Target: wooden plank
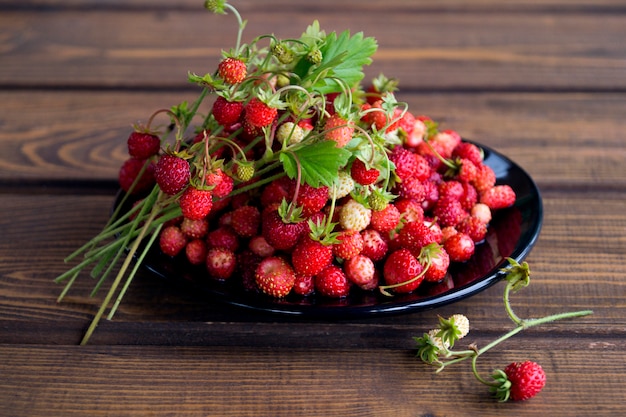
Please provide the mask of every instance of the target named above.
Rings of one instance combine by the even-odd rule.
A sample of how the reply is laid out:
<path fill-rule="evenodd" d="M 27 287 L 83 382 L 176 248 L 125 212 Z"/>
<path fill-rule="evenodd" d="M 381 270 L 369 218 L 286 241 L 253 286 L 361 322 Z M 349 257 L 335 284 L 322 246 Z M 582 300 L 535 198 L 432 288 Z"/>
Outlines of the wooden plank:
<path fill-rule="evenodd" d="M 526 169 L 542 187 L 610 187 L 623 190 L 626 185 L 626 144 L 623 133 L 626 129 L 626 96 L 622 94 L 538 94 L 530 93 L 494 94 L 463 94 L 411 93 L 401 89 L 397 98 L 407 102 L 414 114 L 426 114 L 439 122 L 442 128 L 457 130 L 462 136 L 498 150 Z M 43 91 L 0 92 L 0 103 L 13 103 L 0 113 L 0 184 L 18 189 L 29 182 L 36 184 L 44 177 L 52 186 L 54 182 L 79 187 L 97 187 L 97 181 L 103 181 L 113 191 L 119 168 L 127 156 L 126 141 L 133 123 L 146 122 L 152 112 L 185 101 L 194 101 L 198 94 L 194 92 L 101 92 L 97 94 L 85 91 L 57 92 Z M 206 113 L 211 105 L 208 101 L 202 110 Z"/>
<path fill-rule="evenodd" d="M 344 333 L 360 340 L 334 340 L 338 345 L 357 343 L 388 347 L 389 340 L 408 339 L 417 331 L 426 331 L 435 324 L 436 314 L 449 315 L 459 312 L 469 316 L 478 330 L 501 332 L 511 326 L 502 308 L 502 285 L 496 285 L 466 300 L 434 311 L 369 319 L 347 319 L 332 323 L 322 320 L 302 320 L 229 307 L 208 300 L 205 295 L 173 282 L 166 282 L 142 272 L 137 276 L 113 322 L 103 322 L 92 340 L 93 344 L 196 344 L 235 345 L 251 343 L 271 344 L 274 337 L 289 333 L 293 343 L 307 335 L 335 334 L 340 339 Z M 81 276 L 62 304 L 55 303 L 62 288 L 52 280 L 68 268 L 61 259 L 95 234 L 106 220 L 111 198 L 100 196 L 3 195 L 0 204 L 3 213 L 16 213 L 0 221 L 3 237 L 0 249 L 0 292 L 0 343 L 49 343 L 74 344 L 78 342 L 102 300 L 103 294 L 91 299 L 89 294 L 95 282 L 86 276 Z M 528 258 L 533 274 L 533 284 L 512 299 L 522 317 L 535 317 L 566 311 L 594 309 L 595 315 L 570 324 L 544 326 L 542 331 L 568 331 L 568 326 L 575 326 L 576 332 L 600 335 L 626 333 L 623 295 L 625 290 L 621 260 L 626 250 L 626 218 L 621 197 L 613 193 L 548 191 L 545 195 L 545 224 L 538 242 Z M 250 342 L 251 332 L 256 333 L 257 342 Z M 278 325 L 252 325 L 251 322 Z M 304 324 L 304 329 L 290 328 Z M 395 330 L 400 336 L 391 336 Z"/>
<path fill-rule="evenodd" d="M 438 374 L 417 360 L 411 350 L 330 349 L 288 348 L 231 348 L 134 347 L 0 346 L 0 375 L 0 413 L 13 416 L 63 416 L 94 415 L 143 416 L 148 414 L 171 415 L 213 415 L 230 416 L 253 415 L 290 416 L 303 413 L 309 416 L 336 415 L 375 416 L 458 415 L 460 403 L 467 415 L 496 416 L 513 412 L 518 416 L 533 416 L 546 413 L 562 416 L 597 415 L 619 415 L 623 410 L 621 399 L 626 376 L 616 363 L 623 363 L 625 353 L 617 348 L 621 339 L 612 338 L 601 341 L 587 336 L 561 340 L 562 344 L 556 351 L 551 340 L 535 339 L 532 359 L 542 364 L 547 374 L 547 385 L 538 397 L 522 404 L 498 403 L 490 398 L 487 388 L 474 380 L 468 363 L 458 364 Z M 486 375 L 494 368 L 528 356 L 527 348 L 510 345 L 479 360 L 479 369 Z M 604 375 L 584 382 L 579 381 L 580 375 Z M 590 361 L 589 354 L 603 355 L 603 361 Z"/>
<path fill-rule="evenodd" d="M 298 36 L 315 17 L 327 31 L 348 29 L 377 38 L 380 46 L 373 65 L 367 71 L 370 77 L 382 72 L 400 79 L 407 88 L 419 90 L 523 90 L 623 91 L 626 87 L 623 68 L 626 52 L 621 41 L 626 35 L 626 15 L 610 9 L 599 13 L 561 13 L 556 5 L 554 11 L 538 14 L 531 11 L 491 12 L 488 19 L 482 13 L 420 12 L 419 7 L 410 10 L 398 9 L 361 8 L 346 21 L 344 13 L 337 13 L 329 7 L 304 13 L 297 7 L 257 8 L 243 14 L 249 21 L 243 41 L 265 33 L 277 32 L 277 36 L 285 38 Z M 0 68 L 0 85 L 15 88 L 107 88 L 185 88 L 187 71 L 203 74 L 215 70 L 221 50 L 234 46 L 236 25 L 232 17 L 211 16 L 198 6 L 198 10 L 133 10 L 123 13 L 112 10 L 50 10 L 45 14 L 34 11 L 9 10 L 0 16 L 0 25 L 3 29 L 3 64 Z M 402 32 L 391 32 L 380 21 L 391 22 Z"/>

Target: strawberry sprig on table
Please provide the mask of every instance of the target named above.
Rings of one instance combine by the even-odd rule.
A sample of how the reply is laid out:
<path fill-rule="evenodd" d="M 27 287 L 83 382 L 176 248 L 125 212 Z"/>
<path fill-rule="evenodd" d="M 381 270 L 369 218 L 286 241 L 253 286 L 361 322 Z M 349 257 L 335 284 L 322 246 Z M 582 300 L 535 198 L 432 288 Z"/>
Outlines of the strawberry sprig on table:
<path fill-rule="evenodd" d="M 108 291 L 81 343 L 86 344 L 105 312 L 112 318 L 145 255 L 151 250 L 160 250 L 162 256 L 185 258 L 192 267 L 205 269 L 208 280 L 239 280 L 243 290 L 258 292 L 260 297 L 312 296 L 341 298 L 353 291 L 379 291 L 386 296 L 415 291 L 424 282 L 439 282 L 446 277 L 450 263 L 467 261 L 484 239 L 494 211 L 513 205 L 517 196 L 509 185 L 496 183 L 495 171 L 483 163 L 483 152 L 475 144 L 464 142 L 454 130 L 441 130 L 430 117 L 416 115 L 394 97 L 398 82 L 382 75 L 363 87 L 363 67 L 370 64 L 377 47 L 375 39 L 358 34 L 326 32 L 314 21 L 298 39 L 280 39 L 273 35 L 262 35 L 245 44 L 240 41 L 246 24 L 233 6 L 222 1 L 207 1 L 204 6 L 216 14 L 233 13 L 239 28 L 235 48 L 225 52 L 214 73 L 188 74 L 188 80 L 202 88 L 197 101 L 155 111 L 144 125 L 137 125 L 128 138 L 129 159 L 120 167 L 119 184 L 126 194 L 102 232 L 68 257 L 68 261 L 84 256 L 76 265 L 55 280 L 68 282 L 58 300 L 62 299 L 86 267 L 97 280 L 92 294 L 108 282 Z M 157 118 L 167 118 L 166 127 L 155 128 Z M 208 99 L 211 109 L 202 115 L 201 108 Z M 128 201 L 133 208 L 124 213 Z"/>
<path fill-rule="evenodd" d="M 477 380 L 487 386 L 497 399 L 502 402 L 510 400 L 517 401 L 527 400 L 538 394 L 546 384 L 546 376 L 544 370 L 538 363 L 528 360 L 510 363 L 503 369 L 497 369 L 493 371 L 489 378 L 483 378 L 477 368 L 477 361 L 480 356 L 499 344 L 507 340 L 519 332 L 532 327 L 559 320 L 585 316 L 592 314 L 591 310 L 560 313 L 539 318 L 533 318 L 521 319 L 514 311 L 510 302 L 510 294 L 528 286 L 530 282 L 530 269 L 527 262 L 520 263 L 508 257 L 508 266 L 501 269 L 506 283 L 503 296 L 505 309 L 508 316 L 515 325 L 512 329 L 495 340 L 480 348 L 474 343 L 470 344 L 465 350 L 453 350 L 454 344 L 469 334 L 470 326 L 468 318 L 461 314 L 455 314 L 448 318 L 439 317 L 439 326 L 414 339 L 417 344 L 417 356 L 424 362 L 438 367 L 437 372 L 441 372 L 448 366 L 470 359 L 473 374 Z"/>

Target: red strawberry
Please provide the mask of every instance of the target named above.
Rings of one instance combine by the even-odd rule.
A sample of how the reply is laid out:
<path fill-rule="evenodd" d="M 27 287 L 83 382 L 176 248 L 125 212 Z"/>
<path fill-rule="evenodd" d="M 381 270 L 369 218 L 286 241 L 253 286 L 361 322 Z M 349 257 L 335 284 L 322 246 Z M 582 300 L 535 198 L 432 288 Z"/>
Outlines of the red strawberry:
<path fill-rule="evenodd" d="M 158 136 L 144 132 L 134 131 L 129 136 L 127 143 L 129 156 L 139 159 L 146 159 L 157 154 L 160 148 L 160 139 Z"/>
<path fill-rule="evenodd" d="M 307 296 L 312 294 L 315 289 L 315 282 L 314 277 L 308 276 L 296 275 L 295 284 L 294 282 L 293 291 L 297 294 L 303 296 Z"/>
<path fill-rule="evenodd" d="M 471 160 L 464 158 L 460 158 L 457 162 L 459 168 L 456 173 L 455 178 L 460 181 L 469 183 L 475 179 L 477 174 L 478 170 L 475 164 Z"/>
<path fill-rule="evenodd" d="M 352 178 L 358 183 L 362 185 L 368 185 L 372 184 L 376 182 L 380 174 L 379 170 L 375 168 L 370 168 L 368 169 L 364 162 L 357 158 L 352 162 L 350 174 Z"/>
<path fill-rule="evenodd" d="M 376 271 L 374 263 L 370 258 L 362 255 L 357 255 L 346 261 L 343 265 L 344 271 L 348 279 L 353 283 L 359 286 L 367 285 L 376 278 Z"/>
<path fill-rule="evenodd" d="M 333 252 L 332 245 L 326 245 L 307 236 L 303 236 L 296 245 L 293 250 L 291 259 L 292 265 L 296 273 L 303 275 L 316 275 L 331 264 L 333 259 Z"/>
<path fill-rule="evenodd" d="M 236 257 L 235 253 L 225 248 L 218 247 L 220 248 L 211 248 L 207 251 L 206 262 L 206 267 L 209 274 L 212 278 L 219 280 L 225 280 L 231 277 L 236 267 Z"/>
<path fill-rule="evenodd" d="M 395 229 L 399 225 L 401 214 L 397 207 L 393 204 L 387 204 L 387 206 L 382 210 L 377 211 L 373 209 L 371 218 L 370 223 L 371 228 L 378 231 L 382 233 L 387 233 Z"/>
<path fill-rule="evenodd" d="M 227 225 L 223 225 L 209 232 L 207 236 L 207 243 L 209 248 L 219 248 L 219 247 L 228 249 L 234 252 L 239 248 L 240 244 L 239 237 L 231 227 Z"/>
<path fill-rule="evenodd" d="M 330 265 L 319 273 L 315 275 L 314 282 L 316 291 L 323 296 L 334 298 L 339 298 L 347 296 L 350 290 L 351 284 L 342 269 L 334 265 Z"/>
<path fill-rule="evenodd" d="M 379 131 L 384 128 L 388 121 L 387 115 L 382 109 L 382 100 L 378 100 L 371 103 L 364 103 L 361 107 L 361 111 L 363 115 L 360 119 L 369 126 L 373 126 Z"/>
<path fill-rule="evenodd" d="M 188 186 L 180 197 L 179 202 L 182 213 L 184 217 L 193 220 L 199 220 L 205 218 L 211 210 L 212 206 L 212 192 L 208 190 L 195 188 L 194 186 Z"/>
<path fill-rule="evenodd" d="M 531 361 L 525 361 L 523 362 L 515 362 L 508 365 L 504 370 L 505 374 L 511 383 L 510 392 L 510 398 L 515 401 L 521 401 L 529 399 L 533 397 L 539 393 L 545 385 L 546 381 L 546 377 L 545 373 L 540 365 Z"/>
<path fill-rule="evenodd" d="M 388 158 L 395 164 L 395 172 L 398 177 L 403 180 L 412 177 L 416 177 L 419 168 L 417 158 L 416 160 L 416 155 L 405 148 L 401 146 L 396 146 L 392 151 Z"/>
<path fill-rule="evenodd" d="M 428 282 L 438 282 L 444 279 L 448 271 L 450 263 L 450 257 L 443 247 L 436 245 L 429 245 L 424 247 L 420 254 L 419 259 L 424 266 L 430 261 L 430 265 L 424 274 L 424 280 Z"/>
<path fill-rule="evenodd" d="M 161 156 L 155 167 L 154 171 L 156 182 L 164 193 L 171 195 L 176 194 L 184 189 L 189 182 L 190 176 L 190 167 L 188 161 L 176 156 L 168 154 Z"/>
<path fill-rule="evenodd" d="M 407 222 L 398 233 L 397 240 L 401 247 L 405 248 L 411 251 L 414 255 L 418 255 L 423 247 L 436 241 L 436 237 L 427 225 L 420 221 L 420 222 Z"/>
<path fill-rule="evenodd" d="M 459 200 L 462 206 L 465 210 L 469 211 L 473 208 L 476 203 L 478 199 L 478 194 L 475 188 L 472 184 L 468 183 L 462 183 L 463 190 L 463 194 Z"/>
<path fill-rule="evenodd" d="M 480 148 L 474 144 L 467 142 L 459 142 L 453 150 L 452 154 L 452 158 L 468 159 L 476 165 L 482 164 L 483 156 L 482 152 Z"/>
<path fill-rule="evenodd" d="M 179 227 L 175 226 L 169 226 L 161 230 L 159 237 L 159 245 L 162 252 L 167 255 L 173 257 L 179 254 L 185 247 L 187 243 L 187 239 Z"/>
<path fill-rule="evenodd" d="M 138 194 L 150 189 L 155 185 L 154 164 L 146 160 L 131 158 L 123 163 L 120 169 L 118 178 L 120 186 L 124 191 L 128 192 L 135 181 L 137 180 L 131 194 Z M 138 180 L 137 179 L 143 168 L 146 163 L 147 163 L 146 167 Z"/>
<path fill-rule="evenodd" d="M 302 222 L 294 223 L 284 222 L 276 207 L 271 206 L 262 211 L 261 222 L 261 232 L 263 236 L 271 246 L 278 250 L 289 250 L 293 248 L 305 229 L 306 223 Z"/>
<path fill-rule="evenodd" d="M 512 206 L 515 202 L 516 196 L 515 192 L 507 183 L 502 185 L 497 185 L 481 193 L 480 198 L 480 202 L 487 205 L 491 210 L 501 209 Z"/>
<path fill-rule="evenodd" d="M 457 233 L 448 238 L 444 243 L 444 248 L 449 255 L 451 261 L 456 262 L 464 262 L 470 259 L 475 250 L 475 244 L 471 237 L 464 233 Z"/>
<path fill-rule="evenodd" d="M 295 283 L 296 275 L 291 266 L 283 259 L 279 257 L 272 256 L 264 259 L 260 262 L 255 271 L 255 276 L 256 284 L 263 293 L 276 298 L 282 298 L 289 294 Z"/>
<path fill-rule="evenodd" d="M 475 243 L 478 243 L 485 239 L 487 232 L 487 225 L 478 218 L 472 216 L 468 216 L 459 223 L 456 226 L 457 231 L 469 235 Z"/>
<path fill-rule="evenodd" d="M 405 284 L 392 288 L 395 293 L 409 293 L 418 288 L 424 278 L 422 274 L 423 267 L 416 257 L 407 249 L 400 249 L 391 253 L 385 261 L 383 268 L 383 277 L 386 285 Z"/>
<path fill-rule="evenodd" d="M 268 105 L 255 97 L 250 100 L 245 106 L 245 121 L 251 126 L 257 128 L 268 126 L 273 123 L 277 116 L 277 109 Z"/>
<path fill-rule="evenodd" d="M 467 214 L 459 200 L 451 199 L 440 199 L 437 203 L 433 211 L 433 213 L 442 227 L 452 226 L 456 226 L 461 220 L 467 216 Z"/>
<path fill-rule="evenodd" d="M 279 204 L 285 199 L 290 199 L 290 191 L 293 187 L 294 181 L 286 177 L 282 177 L 270 183 L 264 187 L 261 193 L 260 202 L 262 207 L 266 207 L 272 204 Z"/>
<path fill-rule="evenodd" d="M 212 113 L 216 121 L 221 125 L 227 127 L 232 125 L 238 122 L 242 113 L 244 106 L 242 102 L 234 101 L 229 101 L 225 98 L 219 95 L 212 106 Z"/>
<path fill-rule="evenodd" d="M 341 117 L 339 114 L 335 113 L 326 120 L 324 127 L 324 135 L 325 139 L 335 141 L 338 147 L 343 147 L 352 140 L 352 136 L 354 132 L 354 128 L 353 123 Z"/>
<path fill-rule="evenodd" d="M 221 61 L 218 65 L 218 72 L 221 78 L 227 83 L 231 84 L 235 84 L 240 82 L 244 80 L 247 74 L 247 68 L 245 63 L 240 59 L 235 58 L 231 57 L 227 57 Z"/>
<path fill-rule="evenodd" d="M 248 205 L 244 205 L 235 209 L 232 213 L 231 226 L 238 235 L 247 238 L 257 235 L 261 219 L 261 215 L 257 207 Z"/>
<path fill-rule="evenodd" d="M 234 183 L 233 179 L 222 170 L 218 168 L 206 176 L 205 181 L 207 186 L 213 186 L 212 191 L 214 197 L 219 198 L 223 198 L 229 195 L 233 189 Z"/>
<path fill-rule="evenodd" d="M 394 204 L 401 214 L 402 220 L 408 222 L 419 222 L 423 221 L 424 217 L 424 210 L 421 205 L 414 201 L 407 199 L 399 198 L 393 202 Z"/>
<path fill-rule="evenodd" d="M 333 244 L 333 256 L 346 260 L 358 255 L 362 250 L 364 245 L 363 238 L 359 232 L 354 230 L 342 230 L 337 237 L 337 242 Z"/>
<path fill-rule="evenodd" d="M 207 248 L 206 244 L 203 240 L 199 239 L 194 239 L 187 243 L 185 247 L 185 254 L 188 261 L 193 265 L 201 265 L 206 261 Z"/>
<path fill-rule="evenodd" d="M 405 199 L 413 200 L 419 203 L 424 202 L 426 195 L 426 190 L 423 182 L 417 178 L 412 176 L 402 180 L 402 181 L 398 183 L 394 189 L 394 193 Z"/>
<path fill-rule="evenodd" d="M 306 183 L 302 183 L 298 191 L 298 195 L 295 203 L 302 208 L 302 217 L 309 217 L 315 213 L 319 212 L 326 204 L 329 198 L 329 190 L 327 186 L 313 187 Z"/>
<path fill-rule="evenodd" d="M 495 185 L 496 179 L 495 173 L 492 168 L 487 165 L 482 164 L 476 166 L 477 170 L 475 177 L 472 183 L 478 192 L 479 193 L 483 192 L 491 188 Z"/>

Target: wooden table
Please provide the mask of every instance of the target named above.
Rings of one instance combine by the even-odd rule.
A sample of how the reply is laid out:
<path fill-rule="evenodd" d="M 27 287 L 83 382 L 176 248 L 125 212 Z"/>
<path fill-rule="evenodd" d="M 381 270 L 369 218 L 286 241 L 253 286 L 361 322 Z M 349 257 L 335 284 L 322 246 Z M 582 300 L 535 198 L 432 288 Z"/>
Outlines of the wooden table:
<path fill-rule="evenodd" d="M 327 31 L 348 29 L 378 38 L 379 49 L 366 77 L 383 73 L 400 79 L 400 99 L 449 128 L 505 154 L 529 172 L 542 192 L 545 214 L 540 239 L 527 259 L 533 272 L 532 284 L 512 300 L 521 316 L 540 316 L 564 311 L 594 309 L 592 316 L 529 329 L 484 356 L 479 363 L 483 372 L 526 358 L 543 364 L 549 382 L 538 396 L 525 403 L 496 403 L 474 379 L 467 363 L 437 373 L 415 358 L 413 337 L 433 327 L 437 315 L 466 314 L 472 322 L 471 340 L 482 346 L 511 327 L 502 308 L 502 284 L 439 310 L 378 318 L 300 321 L 223 305 L 141 271 L 112 322 L 104 320 L 87 346 L 77 346 L 102 299 L 87 296 L 92 285 L 85 278 L 62 304 L 55 303 L 61 289 L 52 279 L 66 269 L 62 258 L 94 235 L 106 221 L 117 189 L 117 170 L 126 157 L 126 139 L 133 123 L 145 120 L 154 110 L 196 98 L 198 90 L 186 81 L 187 72 L 213 72 L 221 49 L 234 44 L 235 18 L 213 16 L 202 9 L 202 1 L 3 0 L 0 4 L 0 335 L 0 416 L 274 415 L 447 416 L 458 415 L 577 416 L 626 414 L 623 395 L 626 379 L 624 255 L 626 251 L 626 9 L 620 0 L 476 1 L 267 1 L 242 0 L 234 3 L 249 23 L 243 38 L 273 31 L 282 37 L 297 36 L 316 18 Z"/>

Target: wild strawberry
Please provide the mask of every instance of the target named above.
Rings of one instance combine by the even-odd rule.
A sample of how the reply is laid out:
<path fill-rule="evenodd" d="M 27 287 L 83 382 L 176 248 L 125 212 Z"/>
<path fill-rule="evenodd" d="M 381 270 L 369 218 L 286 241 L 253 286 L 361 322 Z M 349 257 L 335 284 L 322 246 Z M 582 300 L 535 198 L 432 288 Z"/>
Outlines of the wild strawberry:
<path fill-rule="evenodd" d="M 162 252 L 167 255 L 173 257 L 179 254 L 185 247 L 187 243 L 187 239 L 179 227 L 175 226 L 169 226 L 161 230 L 159 237 L 159 245 Z"/>
<path fill-rule="evenodd" d="M 418 171 L 418 162 L 414 153 L 401 146 L 396 146 L 392 151 L 388 158 L 395 164 L 395 172 L 398 177 L 403 180 L 408 178 L 415 177 Z"/>
<path fill-rule="evenodd" d="M 296 274 L 295 281 L 293 288 L 293 292 L 299 295 L 303 296 L 307 296 L 312 294 L 315 290 L 315 281 L 313 276 L 305 276 Z"/>
<path fill-rule="evenodd" d="M 417 178 L 412 176 L 404 179 L 396 185 L 394 189 L 394 193 L 401 197 L 405 199 L 413 200 L 419 203 L 425 200 L 426 194 L 426 190 L 423 182 Z"/>
<path fill-rule="evenodd" d="M 510 391 L 510 399 L 517 401 L 521 401 L 529 399 L 538 394 L 544 388 L 546 381 L 546 377 L 545 373 L 540 365 L 531 361 L 526 361 L 522 362 L 514 362 L 509 365 L 503 370 L 511 384 Z"/>
<path fill-rule="evenodd" d="M 422 248 L 436 241 L 436 237 L 428 226 L 423 221 L 406 223 L 398 233 L 397 240 L 401 247 L 408 249 L 416 256 L 419 255 Z"/>
<path fill-rule="evenodd" d="M 447 239 L 444 243 L 444 248 L 453 262 L 464 262 L 470 259 L 475 250 L 475 244 L 471 237 L 464 233 L 457 233 Z"/>
<path fill-rule="evenodd" d="M 206 261 L 207 248 L 206 244 L 203 240 L 199 239 L 193 239 L 186 244 L 185 249 L 185 254 L 187 259 L 190 264 L 195 265 L 201 265 Z"/>
<path fill-rule="evenodd" d="M 218 65 L 218 73 L 225 82 L 229 84 L 234 84 L 239 83 L 245 79 L 247 75 L 247 68 L 245 63 L 240 59 L 231 57 L 227 57 L 221 61 Z"/>
<path fill-rule="evenodd" d="M 383 238 L 380 233 L 372 229 L 366 229 L 361 232 L 361 236 L 363 237 L 363 248 L 361 254 L 370 258 L 375 262 L 382 260 L 386 255 L 388 251 L 388 244 Z"/>
<path fill-rule="evenodd" d="M 147 159 L 157 154 L 160 149 L 160 138 L 157 136 L 146 132 L 134 131 L 129 136 L 127 143 L 129 156 L 139 159 Z"/>
<path fill-rule="evenodd" d="M 248 124 L 253 127 L 260 128 L 271 125 L 277 117 L 277 109 L 268 105 L 254 96 L 244 107 L 245 113 L 244 117 Z"/>
<path fill-rule="evenodd" d="M 359 254 L 363 248 L 363 239 L 360 233 L 355 230 L 342 230 L 337 237 L 337 241 L 333 245 L 333 256 L 346 260 L 351 258 Z"/>
<path fill-rule="evenodd" d="M 188 237 L 193 239 L 197 239 L 205 237 L 208 233 L 209 225 L 208 221 L 204 218 L 194 220 L 184 217 L 180 225 L 181 231 Z"/>
<path fill-rule="evenodd" d="M 374 263 L 371 258 L 361 255 L 357 255 L 347 260 L 343 265 L 344 272 L 347 278 L 353 283 L 359 286 L 364 286 L 371 282 L 376 276 L 376 271 Z"/>
<path fill-rule="evenodd" d="M 220 248 L 211 248 L 207 251 L 206 262 L 206 267 L 209 274 L 212 278 L 219 280 L 225 280 L 231 277 L 236 267 L 236 257 L 235 253 L 225 248 L 218 247 Z"/>
<path fill-rule="evenodd" d="M 301 183 L 296 200 L 296 204 L 302 209 L 302 216 L 306 218 L 320 211 L 326 204 L 329 198 L 329 190 L 327 186 L 323 185 L 319 187 L 313 187 L 306 183 Z"/>
<path fill-rule="evenodd" d="M 275 248 L 271 246 L 263 236 L 258 235 L 251 238 L 248 242 L 248 248 L 254 253 L 264 258 L 274 255 L 275 251 Z"/>
<path fill-rule="evenodd" d="M 335 141 L 338 147 L 343 147 L 352 140 L 352 136 L 354 132 L 354 128 L 353 123 L 343 118 L 337 113 L 327 119 L 324 125 L 324 135 L 325 139 Z"/>
<path fill-rule="evenodd" d="M 458 168 L 455 177 L 459 181 L 468 183 L 472 181 L 476 178 L 477 172 L 477 168 L 475 164 L 470 160 L 465 158 L 457 159 Z"/>
<path fill-rule="evenodd" d="M 279 298 L 285 297 L 292 289 L 296 280 L 296 274 L 290 265 L 283 259 L 279 257 L 273 256 L 264 259 L 260 262 L 255 271 L 255 280 L 257 285 L 262 292 L 272 297 Z"/>
<path fill-rule="evenodd" d="M 421 201 L 421 206 L 424 210 L 428 211 L 433 209 L 439 199 L 439 195 L 438 186 L 436 182 L 431 180 L 423 181 L 424 193 L 424 198 L 422 202 Z"/>
<path fill-rule="evenodd" d="M 341 298 L 348 295 L 350 290 L 351 284 L 342 269 L 334 265 L 330 265 L 319 273 L 315 275 L 314 282 L 316 291 L 322 296 L 334 298 Z"/>
<path fill-rule="evenodd" d="M 306 222 L 284 222 L 276 207 L 271 206 L 262 211 L 261 222 L 261 232 L 263 236 L 271 246 L 278 250 L 289 250 L 294 247 L 305 229 Z"/>
<path fill-rule="evenodd" d="M 423 143 L 425 136 L 427 132 L 427 128 L 426 123 L 422 120 L 418 118 L 413 116 L 413 127 L 410 133 L 407 130 L 407 134 L 403 137 L 404 141 L 404 145 L 409 148 L 415 148 L 421 143 Z M 401 120 L 400 126 L 403 127 L 403 123 Z M 409 112 L 406 113 L 409 114 Z"/>
<path fill-rule="evenodd" d="M 388 204 L 383 210 L 375 211 L 377 210 L 372 211 L 370 223 L 371 228 L 378 231 L 382 233 L 387 233 L 395 229 L 399 224 L 401 216 L 400 212 L 397 207 L 393 204 Z"/>
<path fill-rule="evenodd" d="M 188 186 L 179 198 L 179 203 L 183 217 L 193 220 L 199 220 L 205 218 L 211 210 L 212 206 L 212 199 L 213 199 L 211 191 L 204 189 L 200 189 L 193 186 Z"/>
<path fill-rule="evenodd" d="M 450 180 L 439 183 L 438 188 L 439 200 L 460 200 L 462 198 L 465 191 L 461 182 L 454 180 Z"/>
<path fill-rule="evenodd" d="M 227 225 L 222 225 L 217 228 L 211 231 L 207 235 L 207 244 L 209 248 L 224 248 L 229 250 L 235 252 L 239 249 L 240 245 L 240 239 L 231 226 Z"/>
<path fill-rule="evenodd" d="M 401 136 L 405 139 L 405 144 L 407 138 L 412 137 L 413 132 L 415 128 L 416 120 L 415 116 L 410 112 L 405 110 L 404 115 L 400 109 L 396 108 L 396 110 L 394 113 L 394 117 L 400 117 L 398 121 L 397 126 L 402 132 Z"/>
<path fill-rule="evenodd" d="M 385 261 L 383 268 L 383 278 L 387 286 L 394 286 L 393 291 L 397 293 L 410 293 L 419 287 L 424 278 L 422 274 L 423 267 L 416 257 L 407 249 L 400 249 L 391 253 Z M 403 284 L 396 287 L 397 284 Z"/>
<path fill-rule="evenodd" d="M 339 214 L 339 222 L 342 228 L 345 229 L 361 231 L 365 229 L 369 225 L 371 218 L 371 210 L 365 207 L 360 203 L 350 198 L 341 208 Z"/>
<path fill-rule="evenodd" d="M 462 185 L 463 189 L 463 193 L 459 200 L 464 210 L 469 211 L 472 209 L 477 202 L 478 198 L 478 194 L 474 186 L 467 182 L 463 182 Z"/>
<path fill-rule="evenodd" d="M 119 171 L 119 175 L 118 177 L 120 186 L 124 191 L 128 192 L 135 181 L 135 184 L 132 190 L 132 194 L 139 194 L 152 188 L 155 183 L 154 168 L 154 164 L 147 160 L 145 160 L 130 158 L 123 163 Z"/>
<path fill-rule="evenodd" d="M 283 177 L 271 182 L 264 187 L 261 193 L 260 202 L 262 207 L 267 207 L 273 204 L 279 204 L 285 199 L 290 199 L 290 190 L 292 190 L 294 181 L 286 177 Z"/>
<path fill-rule="evenodd" d="M 483 154 L 480 148 L 474 144 L 467 142 L 459 142 L 455 147 L 452 152 L 452 158 L 467 159 L 471 161 L 474 165 L 478 165 L 482 164 Z"/>
<path fill-rule="evenodd" d="M 231 226 L 236 233 L 240 236 L 249 238 L 256 235 L 258 232 L 261 219 L 261 215 L 257 207 L 249 205 L 244 205 L 233 210 Z"/>
<path fill-rule="evenodd" d="M 300 143 L 304 138 L 305 134 L 305 130 L 300 126 L 292 122 L 285 122 L 280 125 L 276 131 L 275 138 L 281 143 L 286 143 L 290 145 Z"/>
<path fill-rule="evenodd" d="M 444 130 L 436 133 L 430 140 L 431 145 L 438 147 L 440 151 L 440 155 L 445 158 L 450 158 L 455 147 L 461 142 L 461 138 L 459 134 L 452 130 Z"/>
<path fill-rule="evenodd" d="M 347 196 L 354 190 L 355 186 L 355 182 L 352 177 L 350 173 L 345 170 L 341 170 L 338 172 L 338 176 L 335 190 L 336 194 L 336 198 L 339 199 L 343 198 Z"/>
<path fill-rule="evenodd" d="M 390 94 L 397 90 L 398 80 L 384 76 L 385 75 L 381 74 L 373 79 L 371 85 L 367 87 L 366 94 L 366 99 L 368 103 L 373 103 L 378 100 L 381 100 L 385 95 Z"/>
<path fill-rule="evenodd" d="M 189 182 L 190 176 L 190 169 L 189 162 L 177 156 L 167 154 L 160 157 L 155 167 L 154 174 L 157 183 L 163 192 L 169 195 L 174 195 L 183 190 Z"/>
<path fill-rule="evenodd" d="M 382 100 L 378 100 L 372 103 L 364 103 L 361 107 L 361 121 L 369 126 L 373 126 L 379 131 L 383 129 L 388 123 L 388 118 L 386 114 L 382 109 Z"/>
<path fill-rule="evenodd" d="M 471 216 L 467 216 L 460 222 L 456 226 L 457 231 L 469 235 L 475 243 L 479 243 L 485 239 L 487 232 L 487 225 L 480 220 L 479 218 Z"/>
<path fill-rule="evenodd" d="M 400 198 L 394 201 L 394 204 L 399 211 L 400 212 L 402 221 L 409 222 L 419 222 L 423 221 L 424 217 L 424 210 L 420 204 L 412 200 Z"/>
<path fill-rule="evenodd" d="M 492 168 L 487 165 L 482 164 L 476 166 L 477 169 L 475 177 L 472 182 L 479 194 L 491 188 L 495 185 L 496 179 L 495 173 Z"/>
<path fill-rule="evenodd" d="M 212 113 L 217 123 L 223 126 L 228 127 L 238 122 L 241 116 L 244 106 L 242 102 L 236 101 L 230 101 L 219 95 L 212 106 Z"/>
<path fill-rule="evenodd" d="M 512 206 L 515 202 L 516 196 L 515 192 L 507 183 L 502 185 L 497 185 L 487 190 L 480 194 L 480 202 L 488 206 L 492 210 L 500 209 Z"/>
<path fill-rule="evenodd" d="M 352 162 L 350 173 L 353 179 L 358 183 L 362 185 L 368 185 L 372 184 L 376 182 L 380 174 L 379 170 L 375 168 L 368 168 L 364 162 L 357 158 Z"/>
<path fill-rule="evenodd" d="M 471 216 L 475 217 L 479 219 L 487 226 L 491 221 L 492 217 L 491 213 L 491 209 L 486 205 L 481 203 L 477 203 L 472 207 L 470 212 Z"/>
<path fill-rule="evenodd" d="M 424 274 L 424 280 L 428 282 L 438 282 L 444 279 L 448 271 L 450 260 L 448 253 L 438 244 L 434 243 L 423 247 L 419 255 L 418 260 L 425 266 L 429 265 Z"/>
<path fill-rule="evenodd" d="M 294 248 L 291 257 L 291 262 L 294 269 L 297 274 L 314 276 L 332 263 L 333 257 L 333 252 L 332 245 L 327 245 L 310 237 L 305 235 L 298 242 Z"/>
<path fill-rule="evenodd" d="M 213 186 L 212 191 L 214 197 L 219 198 L 223 198 L 229 195 L 233 189 L 234 183 L 233 179 L 221 169 L 217 168 L 206 176 L 205 180 L 206 186 Z"/>
<path fill-rule="evenodd" d="M 451 199 L 440 199 L 437 203 L 433 211 L 433 213 L 442 227 L 454 226 L 467 216 L 467 212 L 463 208 L 459 200 Z"/>

